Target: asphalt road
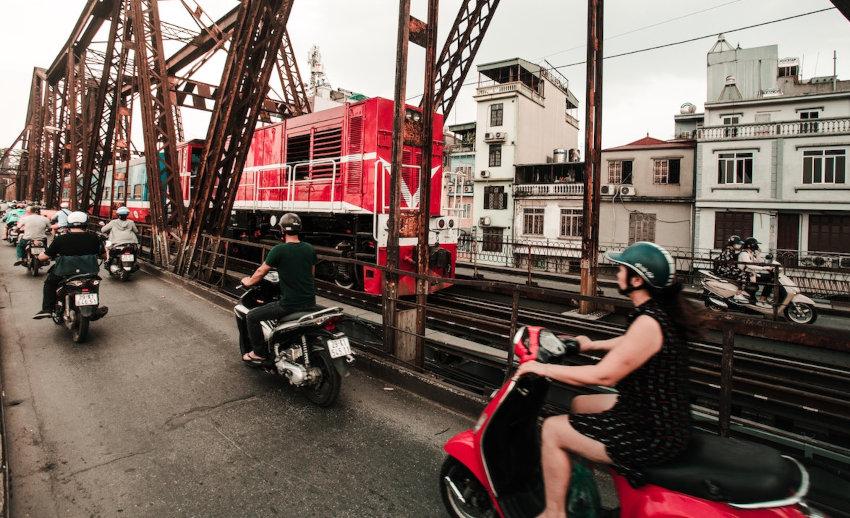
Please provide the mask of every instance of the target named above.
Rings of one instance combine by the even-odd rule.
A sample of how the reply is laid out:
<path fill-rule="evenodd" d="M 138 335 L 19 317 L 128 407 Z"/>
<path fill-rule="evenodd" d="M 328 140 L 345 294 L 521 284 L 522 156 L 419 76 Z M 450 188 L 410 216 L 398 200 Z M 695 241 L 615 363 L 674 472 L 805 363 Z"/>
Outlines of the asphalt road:
<path fill-rule="evenodd" d="M 230 313 L 158 279 L 140 274 L 124 285 L 105 278 L 101 290 L 102 301 L 111 308 L 107 317 L 92 324 L 89 342 L 73 345 L 68 332 L 48 320 L 31 320 L 40 305 L 41 281 L 12 266 L 14 249 L 0 243 L 0 342 L 12 481 L 11 511 L 13 517 L 140 516 L 370 516 L 443 516 L 437 483 L 443 441 L 471 424 L 468 419 L 355 370 L 344 380 L 341 398 L 333 409 L 318 409 L 273 377 L 241 366 L 234 324 Z"/>

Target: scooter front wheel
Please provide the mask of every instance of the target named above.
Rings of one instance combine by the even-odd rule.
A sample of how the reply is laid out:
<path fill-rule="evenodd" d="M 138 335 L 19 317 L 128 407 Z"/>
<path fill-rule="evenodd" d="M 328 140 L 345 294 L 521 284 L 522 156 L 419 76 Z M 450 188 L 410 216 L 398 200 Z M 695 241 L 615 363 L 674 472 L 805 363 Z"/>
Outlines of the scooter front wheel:
<path fill-rule="evenodd" d="M 446 509 L 451 517 L 458 518 L 489 518 L 497 516 L 487 491 L 470 471 L 461 463 L 453 457 L 448 457 L 444 462 L 440 474 L 440 492 Z"/>
<path fill-rule="evenodd" d="M 806 303 L 797 303 L 793 302 L 787 306 L 784 313 L 787 319 L 798 324 L 813 324 L 817 318 L 817 312 L 815 307 Z"/>

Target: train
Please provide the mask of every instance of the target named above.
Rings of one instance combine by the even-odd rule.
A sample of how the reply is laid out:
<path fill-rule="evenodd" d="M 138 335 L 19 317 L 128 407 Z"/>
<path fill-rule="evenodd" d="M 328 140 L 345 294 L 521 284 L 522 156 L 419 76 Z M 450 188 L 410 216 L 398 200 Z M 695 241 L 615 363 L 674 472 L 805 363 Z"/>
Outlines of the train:
<path fill-rule="evenodd" d="M 315 246 L 320 254 L 354 258 L 383 266 L 387 263 L 388 217 L 390 209 L 390 177 L 393 137 L 394 101 L 382 98 L 372 98 L 308 114 L 259 128 L 255 131 L 242 174 L 226 236 L 236 239 L 270 243 L 279 237 L 276 224 L 282 213 L 293 212 L 299 214 L 304 224 L 304 238 Z M 421 166 L 422 111 L 417 107 L 407 105 L 405 112 L 403 163 L 400 185 L 401 204 L 399 269 L 416 272 L 417 257 Z M 446 278 L 454 277 L 459 235 L 458 222 L 443 206 L 443 116 L 434 113 L 430 179 L 429 230 L 429 273 Z M 142 223 L 149 220 L 149 207 L 145 159 L 136 159 L 118 164 L 114 182 L 112 168 L 107 170 L 103 200 L 98 212 L 105 218 L 126 198 L 131 218 Z M 348 263 L 327 261 L 317 266 L 317 277 L 332 281 L 341 286 L 377 295 L 382 293 L 382 271 L 370 266 L 355 267 Z M 186 206 L 193 195 L 204 142 L 196 140 L 179 144 L 178 150 L 181 182 Z M 403 275 L 399 281 L 399 295 L 415 294 L 415 278 Z M 445 284 L 431 286 L 432 293 L 444 288 Z"/>

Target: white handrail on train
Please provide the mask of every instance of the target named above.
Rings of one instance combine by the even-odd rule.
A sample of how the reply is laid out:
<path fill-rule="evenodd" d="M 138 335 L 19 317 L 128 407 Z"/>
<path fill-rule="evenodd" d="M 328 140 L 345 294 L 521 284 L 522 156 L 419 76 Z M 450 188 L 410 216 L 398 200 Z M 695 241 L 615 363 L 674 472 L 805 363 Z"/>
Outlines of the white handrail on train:
<path fill-rule="evenodd" d="M 295 174 L 299 166 L 307 166 L 311 167 L 317 165 L 328 164 L 332 164 L 331 193 L 331 211 L 334 211 L 335 193 L 335 182 L 338 160 L 331 158 L 325 158 L 316 160 L 301 162 L 294 164 L 292 170 L 292 185 L 294 185 L 295 179 Z M 308 195 L 307 204 L 307 209 L 310 209 L 310 198 Z M 294 204 L 294 192 L 292 198 L 293 206 Z M 313 181 L 309 179 L 305 181 Z"/>

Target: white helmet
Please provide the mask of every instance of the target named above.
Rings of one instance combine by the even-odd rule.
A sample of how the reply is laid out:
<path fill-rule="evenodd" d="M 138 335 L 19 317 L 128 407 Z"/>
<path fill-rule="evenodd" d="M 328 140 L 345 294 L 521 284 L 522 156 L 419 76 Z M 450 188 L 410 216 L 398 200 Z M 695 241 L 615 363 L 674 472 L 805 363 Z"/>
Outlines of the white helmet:
<path fill-rule="evenodd" d="M 63 209 L 68 209 L 70 206 L 69 202 L 65 201 L 64 201 L 60 203 L 60 208 Z"/>
<path fill-rule="evenodd" d="M 71 227 L 83 227 L 87 222 L 88 217 L 86 213 L 81 211 L 74 211 L 69 214 L 67 218 L 68 226 Z"/>

